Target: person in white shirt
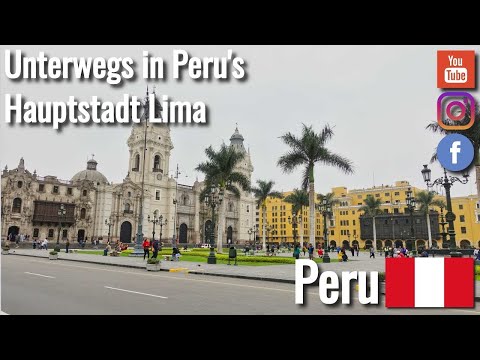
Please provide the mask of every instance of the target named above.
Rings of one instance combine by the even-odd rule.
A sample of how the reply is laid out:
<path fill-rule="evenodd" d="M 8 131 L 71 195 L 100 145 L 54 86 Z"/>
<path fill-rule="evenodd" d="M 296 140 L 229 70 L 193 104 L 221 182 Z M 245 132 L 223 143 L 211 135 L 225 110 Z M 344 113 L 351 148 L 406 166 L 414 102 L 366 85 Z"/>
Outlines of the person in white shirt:
<path fill-rule="evenodd" d="M 46 237 L 43 241 L 42 245 L 43 247 L 43 249 L 48 250 L 48 241 Z"/>

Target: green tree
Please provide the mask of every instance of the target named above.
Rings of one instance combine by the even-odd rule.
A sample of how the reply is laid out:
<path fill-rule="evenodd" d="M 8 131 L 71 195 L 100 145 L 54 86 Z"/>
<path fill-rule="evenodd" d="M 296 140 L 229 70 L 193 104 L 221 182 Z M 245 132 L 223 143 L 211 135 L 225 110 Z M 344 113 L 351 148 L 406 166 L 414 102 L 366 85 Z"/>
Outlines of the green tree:
<path fill-rule="evenodd" d="M 304 190 L 294 189 L 294 192 L 285 197 L 284 200 L 286 202 L 292 204 L 292 215 L 296 215 L 300 212 L 300 217 L 297 217 L 298 225 L 300 228 L 300 248 L 303 248 L 303 207 L 308 206 L 309 202 L 308 193 Z"/>
<path fill-rule="evenodd" d="M 262 210 L 262 220 L 263 218 L 262 234 L 263 250 L 267 249 L 266 248 L 266 201 L 268 197 L 277 198 L 281 198 L 283 197 L 281 193 L 273 190 L 274 182 L 272 181 L 257 180 L 257 187 L 252 188 L 252 191 L 257 200 L 257 204 Z"/>
<path fill-rule="evenodd" d="M 314 131 L 312 126 L 307 126 L 303 123 L 302 133 L 300 138 L 289 132 L 280 137 L 284 143 L 290 147 L 290 150 L 279 159 L 277 163 L 285 173 L 290 173 L 298 167 L 303 167 L 302 184 L 302 188 L 309 191 L 310 229 L 310 242 L 315 248 L 315 200 L 314 177 L 314 168 L 317 163 L 336 167 L 348 174 L 353 173 L 353 166 L 351 161 L 327 149 L 326 144 L 334 135 L 333 131 L 328 124 L 318 133 Z"/>
<path fill-rule="evenodd" d="M 380 215 L 381 213 L 380 207 L 382 203 L 380 199 L 376 199 L 371 195 L 367 195 L 366 199 L 364 199 L 364 205 L 360 207 L 359 211 L 363 211 L 365 215 L 372 217 L 373 231 L 373 247 L 375 251 L 377 250 L 376 243 L 376 226 L 375 222 L 376 216 Z"/>
<path fill-rule="evenodd" d="M 222 144 L 219 151 L 215 151 L 211 145 L 204 151 L 207 157 L 207 161 L 200 163 L 195 170 L 202 172 L 205 176 L 205 190 L 201 193 L 201 197 L 211 186 L 216 186 L 219 190 L 220 197 L 225 196 L 226 191 L 233 193 L 236 197 L 240 197 L 241 192 L 238 186 L 245 191 L 250 191 L 250 181 L 245 175 L 237 170 L 237 167 L 244 158 L 245 154 L 237 151 L 232 147 Z M 222 253 L 222 248 L 225 218 L 225 205 L 226 201 L 222 201 L 219 207 L 218 214 L 218 226 L 217 251 Z"/>
<path fill-rule="evenodd" d="M 474 150 L 474 158 L 472 164 L 475 168 L 477 191 L 477 196 L 480 196 L 480 158 L 479 154 L 480 148 L 480 106 L 475 106 L 475 119 L 472 126 L 465 130 L 445 130 L 439 125 L 437 121 L 429 123 L 426 128 L 427 129 L 435 133 L 439 133 L 443 135 L 458 133 L 465 136 L 472 142 Z M 443 122 L 448 125 L 464 125 L 469 123 L 471 118 L 471 110 L 470 103 L 467 101 L 465 116 L 463 120 L 459 121 L 454 121 L 447 118 Z M 436 150 L 431 159 L 431 163 L 437 160 L 437 155 Z"/>
<path fill-rule="evenodd" d="M 440 199 L 435 199 L 436 192 L 432 191 L 421 191 L 416 194 L 416 202 L 419 206 L 419 211 L 425 214 L 427 223 L 428 235 L 428 244 L 429 250 L 432 246 L 432 240 L 431 231 L 430 216 L 429 211 L 431 207 L 436 206 L 441 208 L 445 208 L 446 206 L 444 201 Z"/>

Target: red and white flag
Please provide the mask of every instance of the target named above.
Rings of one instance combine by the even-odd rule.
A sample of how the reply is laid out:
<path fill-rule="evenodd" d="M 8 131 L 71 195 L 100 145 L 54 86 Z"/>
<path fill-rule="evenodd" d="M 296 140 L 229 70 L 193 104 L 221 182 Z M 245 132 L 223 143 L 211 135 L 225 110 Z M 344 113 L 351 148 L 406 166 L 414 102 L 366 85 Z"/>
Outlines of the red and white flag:
<path fill-rule="evenodd" d="M 432 307 L 474 307 L 474 262 L 472 258 L 386 258 L 386 290 L 385 304 L 387 308 Z"/>

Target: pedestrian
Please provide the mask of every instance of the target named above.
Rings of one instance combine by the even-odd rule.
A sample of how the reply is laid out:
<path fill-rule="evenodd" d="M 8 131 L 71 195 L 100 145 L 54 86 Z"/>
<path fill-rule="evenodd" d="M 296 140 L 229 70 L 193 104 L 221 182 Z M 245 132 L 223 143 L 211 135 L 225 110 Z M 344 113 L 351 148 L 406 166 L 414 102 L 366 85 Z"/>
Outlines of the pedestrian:
<path fill-rule="evenodd" d="M 37 241 L 35 238 L 32 243 L 33 249 L 36 249 L 37 245 Z"/>
<path fill-rule="evenodd" d="M 18 233 L 15 237 L 15 240 L 16 248 L 19 248 L 20 236 Z"/>
<path fill-rule="evenodd" d="M 69 249 L 70 243 L 68 239 L 67 238 L 65 245 L 65 252 L 68 253 L 69 253 Z"/>
<path fill-rule="evenodd" d="M 354 254 L 354 250 L 355 251 L 354 247 L 350 247 L 351 253 L 353 258 Z"/>
<path fill-rule="evenodd" d="M 309 256 L 309 260 L 313 260 L 313 253 L 314 249 L 312 244 L 309 244 L 308 251 Z"/>
<path fill-rule="evenodd" d="M 295 249 L 294 247 L 293 256 L 296 258 L 294 259 L 299 259 L 300 253 L 300 248 L 298 244 L 295 244 Z"/>
<path fill-rule="evenodd" d="M 387 258 L 389 253 L 388 247 L 386 245 L 384 248 L 385 258 Z"/>
<path fill-rule="evenodd" d="M 43 249 L 48 250 L 48 241 L 46 237 L 43 241 L 42 246 Z"/>
<path fill-rule="evenodd" d="M 359 255 L 359 246 L 357 245 L 355 245 L 356 256 L 358 257 Z"/>
<path fill-rule="evenodd" d="M 375 258 L 375 254 L 373 246 L 371 246 L 370 249 L 370 258 L 373 258 L 371 257 Z"/>
<path fill-rule="evenodd" d="M 145 237 L 142 245 L 144 250 L 144 259 L 145 261 L 145 257 L 149 258 L 149 254 L 150 244 L 149 240 L 146 238 Z"/>
<path fill-rule="evenodd" d="M 270 247 L 268 243 L 266 246 L 266 256 L 269 256 L 270 252 Z"/>
<path fill-rule="evenodd" d="M 306 253 L 307 248 L 306 248 L 304 244 L 302 251 L 303 249 L 303 254 L 305 257 Z"/>
<path fill-rule="evenodd" d="M 158 240 L 154 240 L 152 245 L 153 251 L 152 258 L 155 259 L 157 258 L 159 247 L 159 242 Z"/>

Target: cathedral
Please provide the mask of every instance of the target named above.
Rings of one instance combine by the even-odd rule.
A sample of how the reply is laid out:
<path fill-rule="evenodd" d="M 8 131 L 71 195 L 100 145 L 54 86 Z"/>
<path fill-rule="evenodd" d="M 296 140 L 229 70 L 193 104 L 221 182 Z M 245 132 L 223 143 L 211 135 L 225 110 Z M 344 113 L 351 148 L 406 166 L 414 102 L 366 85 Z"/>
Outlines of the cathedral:
<path fill-rule="evenodd" d="M 150 124 L 146 127 L 145 123 L 133 126 L 127 142 L 129 150 L 128 173 L 122 183 L 110 183 L 107 177 L 98 170 L 98 162 L 92 158 L 88 160 L 86 168 L 67 181 L 59 179 L 55 176 L 41 176 L 26 169 L 23 157 L 15 169 L 4 168 L 1 177 L 1 235 L 4 240 L 10 233 L 28 235 L 33 239 L 64 240 L 77 241 L 97 239 L 103 242 L 120 240 L 125 243 L 135 242 L 142 201 L 142 181 L 144 190 L 143 209 L 143 234 L 150 239 L 154 230 L 155 237 L 165 243 L 198 244 L 209 242 L 212 211 L 199 196 L 205 184 L 196 180 L 192 186 L 178 183 L 178 176 L 169 176 L 171 152 L 173 148 L 169 126 Z M 241 244 L 249 241 L 249 230 L 255 227 L 255 198 L 248 192 L 242 191 L 239 198 L 227 192 L 224 197 L 225 221 L 223 225 L 223 243 Z M 230 139 L 230 146 L 246 155 L 237 168 L 251 180 L 253 169 L 249 152 L 244 147 L 244 139 L 237 127 Z M 155 216 L 163 218 L 162 225 L 151 222 Z M 145 165 L 143 156 L 146 142 Z M 205 160 L 199 157 L 198 162 Z M 199 149 L 196 153 L 204 153 Z"/>

